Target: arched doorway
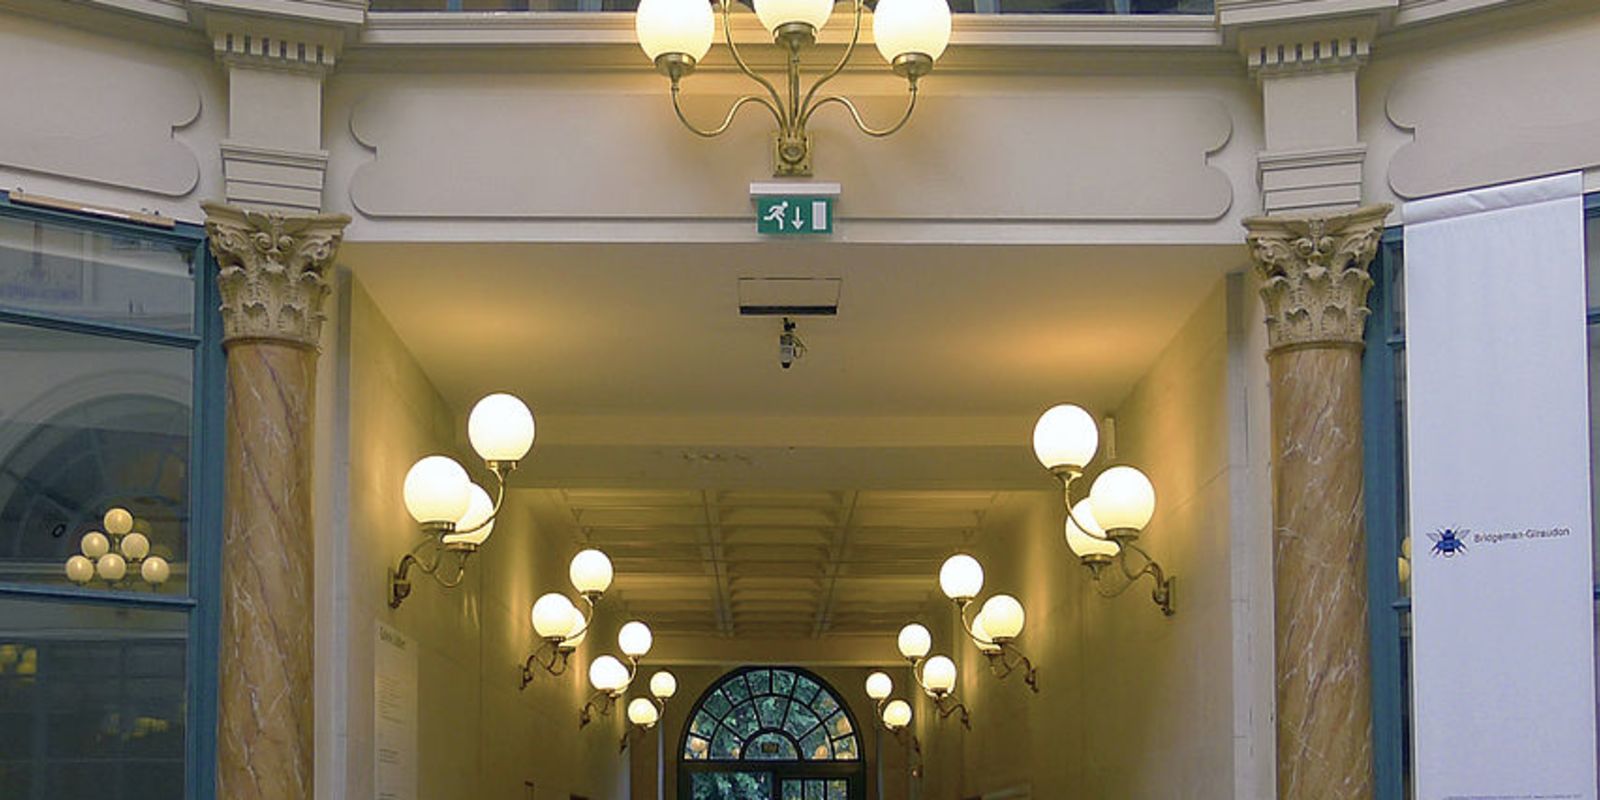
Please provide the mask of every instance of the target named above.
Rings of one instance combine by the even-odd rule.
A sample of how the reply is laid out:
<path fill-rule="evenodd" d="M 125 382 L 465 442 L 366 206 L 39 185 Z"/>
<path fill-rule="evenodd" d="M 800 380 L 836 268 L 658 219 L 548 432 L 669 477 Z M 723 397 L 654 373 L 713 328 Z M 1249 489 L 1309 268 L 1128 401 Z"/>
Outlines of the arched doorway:
<path fill-rule="evenodd" d="M 679 744 L 678 797 L 682 800 L 859 800 L 865 797 L 865 766 L 857 722 L 837 692 L 816 674 L 796 667 L 747 667 L 729 672 L 702 694 L 690 713 Z"/>

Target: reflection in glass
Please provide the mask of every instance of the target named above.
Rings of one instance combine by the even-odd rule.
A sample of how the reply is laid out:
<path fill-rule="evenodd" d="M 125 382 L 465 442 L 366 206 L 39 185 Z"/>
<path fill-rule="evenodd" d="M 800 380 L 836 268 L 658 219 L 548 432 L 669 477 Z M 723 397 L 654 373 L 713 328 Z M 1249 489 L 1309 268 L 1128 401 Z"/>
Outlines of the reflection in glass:
<path fill-rule="evenodd" d="M 126 509 L 149 551 L 172 566 L 168 592 L 183 593 L 190 512 L 189 490 L 192 360 L 191 350 L 0 323 L 0 361 L 12 367 L 0 388 L 0 513 L 0 580 L 68 584 L 66 561 L 94 544 L 93 532 L 105 536 L 106 513 L 114 507 Z"/>
<path fill-rule="evenodd" d="M 692 800 L 748 800 L 752 798 L 771 798 L 773 776 L 769 773 L 739 772 L 724 772 L 722 773 L 696 773 L 691 778 L 691 790 Z"/>
<path fill-rule="evenodd" d="M 180 800 L 184 797 L 186 615 L 181 612 L 125 610 L 32 601 L 0 600 L 0 618 L 9 622 L 0 638 L 0 798 L 85 798 L 118 797 L 124 800 Z"/>
<path fill-rule="evenodd" d="M 177 245 L 119 237 L 86 229 L 0 216 L 0 306 L 75 318 L 86 321 L 126 324 L 169 331 L 193 331 L 195 245 Z"/>

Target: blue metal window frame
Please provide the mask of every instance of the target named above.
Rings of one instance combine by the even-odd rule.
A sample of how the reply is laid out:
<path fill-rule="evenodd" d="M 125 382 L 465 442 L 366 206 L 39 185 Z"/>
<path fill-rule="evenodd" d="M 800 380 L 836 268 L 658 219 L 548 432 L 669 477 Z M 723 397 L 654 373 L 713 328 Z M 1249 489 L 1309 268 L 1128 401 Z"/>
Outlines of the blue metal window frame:
<path fill-rule="evenodd" d="M 182 222 L 169 229 L 17 204 L 0 194 L 0 217 L 45 223 L 194 250 L 194 324 L 192 332 L 173 332 L 124 323 L 90 321 L 44 312 L 0 306 L 0 322 L 189 349 L 193 354 L 193 374 L 189 487 L 192 520 L 188 538 L 189 591 L 185 596 L 0 582 L 0 597 L 182 612 L 187 614 L 185 756 L 185 800 L 215 799 L 218 677 L 220 638 L 223 494 L 225 360 L 221 345 L 220 299 L 215 280 L 216 269 L 201 226 Z"/>
<path fill-rule="evenodd" d="M 1406 800 L 1404 751 L 1409 713 L 1404 687 L 1408 665 L 1403 662 L 1401 620 L 1410 611 L 1410 600 L 1400 592 L 1396 561 L 1406 524 L 1400 499 L 1405 487 L 1403 422 L 1396 412 L 1396 388 L 1401 377 L 1395 357 L 1405 350 L 1405 332 L 1396 333 L 1392 327 L 1394 270 L 1403 267 L 1403 228 L 1397 225 L 1386 229 L 1371 270 L 1373 282 L 1363 361 L 1363 391 L 1366 546 L 1368 578 L 1376 800 Z M 1600 192 L 1584 197 L 1584 219 L 1600 219 Z M 1590 307 L 1586 318 L 1590 327 L 1600 323 L 1600 308 Z M 1600 602 L 1600 576 L 1596 576 L 1595 599 Z"/>

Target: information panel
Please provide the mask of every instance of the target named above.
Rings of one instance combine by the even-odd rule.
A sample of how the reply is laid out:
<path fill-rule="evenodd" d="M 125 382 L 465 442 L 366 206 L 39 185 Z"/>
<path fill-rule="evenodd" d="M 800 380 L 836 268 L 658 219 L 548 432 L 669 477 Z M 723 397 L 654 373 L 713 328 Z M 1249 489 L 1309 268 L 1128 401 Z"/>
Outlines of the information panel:
<path fill-rule="evenodd" d="M 380 623 L 376 627 L 374 662 L 374 795 L 377 800 L 417 800 L 417 764 L 418 664 L 414 641 L 396 629 Z"/>
<path fill-rule="evenodd" d="M 1406 415 L 1411 555 L 1414 779 L 1417 800 L 1525 800 L 1590 799 L 1596 796 L 1596 733 L 1585 274 L 1581 175 L 1567 175 L 1408 203 L 1405 215 Z"/>

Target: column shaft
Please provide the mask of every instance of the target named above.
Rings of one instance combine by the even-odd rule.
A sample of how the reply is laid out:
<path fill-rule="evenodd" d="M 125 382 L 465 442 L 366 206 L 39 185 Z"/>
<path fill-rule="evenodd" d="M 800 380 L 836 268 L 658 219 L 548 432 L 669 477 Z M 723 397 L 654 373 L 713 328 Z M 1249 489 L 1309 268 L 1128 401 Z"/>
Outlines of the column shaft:
<path fill-rule="evenodd" d="M 268 341 L 243 341 L 228 349 L 226 512 L 223 555 L 224 606 L 221 643 L 219 773 L 220 796 L 232 800 L 298 800 L 313 795 L 313 550 L 310 472 L 316 351 L 304 346 Z"/>
<path fill-rule="evenodd" d="M 1287 800 L 1371 798 L 1373 790 L 1369 652 L 1363 512 L 1360 350 L 1346 347 L 1285 350 L 1270 356 L 1274 453 L 1274 555 L 1278 797 Z"/>

